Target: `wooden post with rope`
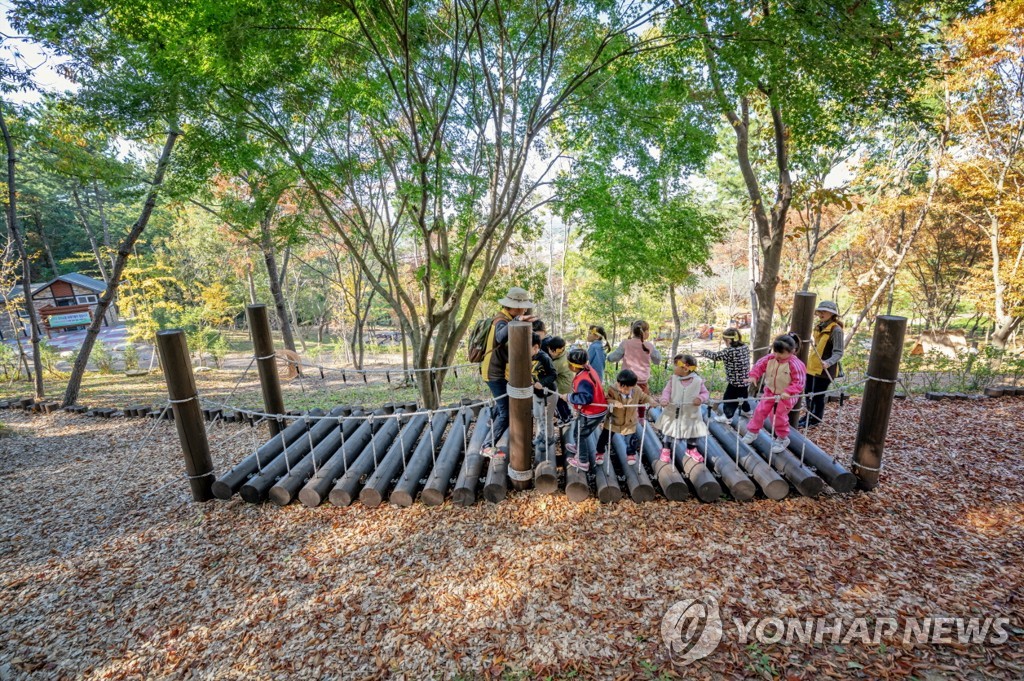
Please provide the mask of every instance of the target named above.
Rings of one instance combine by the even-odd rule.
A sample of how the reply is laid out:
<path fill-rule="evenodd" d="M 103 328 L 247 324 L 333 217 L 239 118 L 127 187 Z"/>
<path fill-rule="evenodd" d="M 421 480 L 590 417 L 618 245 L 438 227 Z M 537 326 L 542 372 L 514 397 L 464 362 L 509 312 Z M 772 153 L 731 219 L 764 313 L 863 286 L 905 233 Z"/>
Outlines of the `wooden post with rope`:
<path fill-rule="evenodd" d="M 276 356 L 268 317 L 267 306 L 263 304 L 248 305 L 246 311 L 257 364 L 266 414 L 284 414 L 284 404 L 280 380 L 277 369 Z M 277 420 L 268 419 L 271 435 L 278 435 L 282 426 Z"/>
<path fill-rule="evenodd" d="M 816 306 L 817 294 L 809 292 L 795 292 L 790 327 L 790 332 L 796 334 L 801 341 L 797 350 L 797 356 L 806 366 L 813 341 L 814 313 Z M 799 398 L 789 413 L 790 426 L 796 426 L 799 417 L 801 404 L 804 402 L 804 398 Z"/>
<path fill-rule="evenodd" d="M 509 458 L 508 475 L 513 488 L 517 490 L 525 490 L 530 488 L 533 478 L 532 455 L 533 424 L 532 407 L 533 394 L 532 365 L 532 324 L 528 322 L 513 321 L 508 324 L 509 372 L 508 392 L 509 396 Z"/>
<path fill-rule="evenodd" d="M 180 328 L 156 332 L 157 343 L 169 396 L 184 457 L 193 499 L 200 502 L 213 499 L 212 485 L 215 478 L 203 415 L 200 405 L 185 334 Z"/>
<path fill-rule="evenodd" d="M 861 406 L 861 411 L 853 458 L 853 471 L 858 479 L 858 488 L 869 491 L 878 485 L 882 457 L 900 365 L 907 323 L 906 317 L 881 315 L 876 318 L 867 371 L 867 380 Z"/>

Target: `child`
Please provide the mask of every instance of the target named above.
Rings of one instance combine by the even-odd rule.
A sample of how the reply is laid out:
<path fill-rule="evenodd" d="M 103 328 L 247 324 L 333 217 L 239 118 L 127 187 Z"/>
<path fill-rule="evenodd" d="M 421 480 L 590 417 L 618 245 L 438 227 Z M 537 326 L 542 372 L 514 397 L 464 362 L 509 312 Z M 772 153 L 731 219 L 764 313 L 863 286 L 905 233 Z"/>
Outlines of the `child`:
<path fill-rule="evenodd" d="M 561 397 L 571 389 L 574 373 L 569 367 L 566 352 L 566 343 L 564 339 L 558 336 L 542 338 L 542 348 L 551 358 L 557 373 L 557 385 L 556 412 L 557 420 L 556 425 L 563 426 L 571 420 L 572 415 L 568 403 Z"/>
<path fill-rule="evenodd" d="M 603 380 L 603 375 L 605 367 L 607 353 L 610 347 L 607 341 L 607 334 L 602 326 L 593 325 L 589 327 L 587 339 L 589 346 L 587 352 L 588 358 L 588 362 L 593 369 L 597 373 L 599 380 Z"/>
<path fill-rule="evenodd" d="M 599 377 L 594 369 L 587 363 L 587 353 L 581 348 L 573 348 L 568 355 L 569 366 L 575 373 L 571 391 L 565 395 L 566 401 L 571 404 L 576 412 L 576 417 L 573 424 L 576 454 L 567 459 L 568 464 L 582 471 L 588 471 L 590 457 L 594 452 L 594 444 L 590 437 L 603 421 L 607 411 L 606 400 Z"/>
<path fill-rule="evenodd" d="M 597 444 L 596 465 L 603 466 L 605 454 L 612 432 L 623 435 L 626 441 L 627 464 L 634 465 L 640 448 L 640 438 L 637 432 L 639 405 L 657 405 L 658 401 L 640 388 L 636 373 L 628 369 L 624 369 L 617 374 L 615 386 L 606 386 L 605 392 L 611 412 L 610 422 L 603 428 Z"/>
<path fill-rule="evenodd" d="M 540 337 L 541 341 L 548 337 L 547 331 L 546 324 L 543 320 L 539 319 L 534 319 L 532 323 L 533 331 L 536 334 Z"/>
<path fill-rule="evenodd" d="M 607 362 L 622 362 L 622 368 L 631 370 L 638 378 L 637 386 L 644 392 L 649 393 L 648 383 L 651 371 L 652 362 L 658 363 L 662 362 L 662 357 L 651 342 L 647 340 L 650 334 L 649 324 L 643 320 L 635 320 L 631 326 L 631 337 L 622 341 L 619 346 L 607 356 Z M 743 375 L 745 387 L 746 370 Z"/>
<path fill-rule="evenodd" d="M 548 436 L 553 432 L 548 407 L 549 398 L 553 400 L 557 387 L 557 372 L 551 358 L 542 348 L 542 340 L 539 334 L 535 333 L 532 336 L 532 357 L 533 361 L 532 372 L 534 392 L 533 405 L 533 417 L 540 433 Z"/>
<path fill-rule="evenodd" d="M 723 360 L 727 378 L 727 385 L 722 400 L 722 409 L 724 414 L 714 414 L 714 420 L 723 423 L 731 421 L 738 408 L 745 413 L 749 413 L 750 409 L 748 401 L 748 377 L 751 366 L 749 347 L 743 343 L 740 331 L 736 328 L 727 328 L 722 334 L 723 339 L 729 344 L 726 348 L 717 352 L 705 350 L 701 351 L 701 356 L 715 361 Z"/>
<path fill-rule="evenodd" d="M 764 397 L 761 399 L 747 425 L 747 432 L 742 439 L 744 443 L 751 444 L 757 437 L 768 414 L 774 410 L 774 415 L 772 423 L 775 440 L 770 451 L 774 453 L 784 452 L 790 442 L 788 435 L 790 430 L 788 415 L 796 401 L 795 396 L 802 392 L 806 381 L 806 368 L 802 361 L 796 356 L 799 340 L 794 334 L 784 334 L 775 339 L 772 346 L 773 353 L 763 357 L 755 363 L 749 374 L 749 383 L 755 384 L 764 376 Z"/>
<path fill-rule="evenodd" d="M 839 310 L 835 302 L 826 300 L 821 302 L 815 311 L 815 315 L 818 321 L 813 330 L 813 342 L 807 364 L 807 391 L 810 395 L 807 401 L 807 414 L 798 424 L 799 428 L 816 426 L 822 422 L 825 410 L 827 393 L 832 382 L 841 372 L 840 362 L 844 352 L 843 324 L 839 318 Z"/>
<path fill-rule="evenodd" d="M 661 396 L 661 403 L 665 408 L 656 425 L 663 435 L 664 441 L 661 453 L 661 461 L 671 464 L 675 441 L 681 439 L 686 439 L 687 455 L 699 462 L 704 460 L 696 448 L 697 438 L 706 436 L 708 431 L 700 412 L 700 406 L 708 401 L 710 394 L 704 381 L 696 372 L 696 359 L 688 354 L 677 354 L 674 358 L 674 371 Z"/>

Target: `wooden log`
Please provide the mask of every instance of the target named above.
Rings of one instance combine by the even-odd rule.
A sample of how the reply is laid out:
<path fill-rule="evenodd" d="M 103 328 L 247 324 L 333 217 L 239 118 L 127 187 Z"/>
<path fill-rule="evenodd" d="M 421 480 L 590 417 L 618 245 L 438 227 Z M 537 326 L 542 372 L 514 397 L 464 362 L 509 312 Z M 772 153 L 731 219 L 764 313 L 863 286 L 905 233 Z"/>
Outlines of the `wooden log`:
<path fill-rule="evenodd" d="M 797 356 L 806 366 L 813 342 L 813 332 L 817 294 L 810 292 L 799 291 L 795 293 L 791 317 L 790 332 L 795 333 L 801 342 L 797 350 Z M 798 421 L 803 401 L 801 396 L 794 405 L 789 414 L 789 418 L 791 425 L 795 426 Z"/>
<path fill-rule="evenodd" d="M 507 428 L 495 444 L 497 451 L 501 452 L 504 456 L 491 458 L 488 465 L 483 492 L 483 497 L 487 502 L 496 503 L 504 500 L 507 495 L 509 484 L 508 466 L 511 434 Z"/>
<path fill-rule="evenodd" d="M 260 470 L 264 465 L 268 465 L 282 453 L 286 444 L 290 446 L 304 435 L 308 424 L 301 420 L 294 422 L 236 465 L 212 484 L 212 492 L 217 498 L 226 500 L 239 490 L 246 481 Z"/>
<path fill-rule="evenodd" d="M 387 455 L 394 443 L 402 444 L 397 439 L 400 430 L 410 418 L 404 416 L 399 418 L 387 418 L 384 423 L 371 439 L 369 446 L 365 447 L 337 480 L 327 497 L 334 506 L 349 506 L 355 500 L 363 477 L 371 473 L 382 458 Z"/>
<path fill-rule="evenodd" d="M 185 466 L 193 499 L 200 502 L 214 498 L 211 487 L 215 479 L 214 470 L 205 425 L 202 419 L 201 410 L 184 330 L 179 329 L 157 331 L 157 344 L 169 396 L 176 416 L 176 427 L 185 461 Z"/>
<path fill-rule="evenodd" d="M 316 507 L 326 499 L 337 481 L 371 442 L 375 434 L 384 423 L 392 419 L 366 418 L 351 435 L 347 436 L 339 448 L 320 466 L 318 470 L 306 483 L 298 493 L 300 502 L 307 507 Z M 371 416 L 380 417 L 385 415 L 384 409 L 376 409 Z"/>
<path fill-rule="evenodd" d="M 239 495 L 248 503 L 258 503 L 266 499 L 270 488 L 290 471 L 291 467 L 296 466 L 311 452 L 314 447 L 338 425 L 336 419 L 312 419 L 303 431 L 305 434 L 283 448 L 283 452 L 246 481 L 239 490 Z M 323 410 L 315 409 L 307 413 L 311 416 L 324 416 Z M 329 415 L 336 418 L 341 412 L 337 410 L 332 410 Z"/>
<path fill-rule="evenodd" d="M 534 448 L 536 463 L 534 470 L 534 486 L 540 492 L 546 494 L 553 494 L 558 491 L 557 452 L 556 453 L 557 436 L 547 437 L 541 431 L 534 440 Z"/>
<path fill-rule="evenodd" d="M 277 360 L 266 305 L 262 304 L 249 305 L 246 309 L 258 372 L 264 401 L 265 413 L 272 414 L 283 414 L 285 410 L 279 375 L 277 368 Z M 271 435 L 276 435 L 284 428 L 277 420 L 268 419 Z"/>
<path fill-rule="evenodd" d="M 443 503 L 451 482 L 451 478 L 457 466 L 467 447 L 467 430 L 473 418 L 473 409 L 463 407 L 455 418 L 427 481 L 420 495 L 420 499 L 426 506 L 437 506 Z"/>
<path fill-rule="evenodd" d="M 312 451 L 296 465 L 292 467 L 290 473 L 280 478 L 269 490 L 268 497 L 275 505 L 284 506 L 290 503 L 302 487 L 337 453 L 341 446 L 351 438 L 359 427 L 367 423 L 366 419 L 362 418 L 362 410 L 356 410 L 353 417 L 351 409 L 339 407 L 331 411 L 338 416 L 338 422 L 315 446 Z"/>
<path fill-rule="evenodd" d="M 566 482 L 565 489 L 566 495 L 569 500 L 575 502 L 581 502 L 589 498 L 591 493 L 589 482 L 587 478 L 587 474 L 572 466 L 566 464 L 565 469 Z M 565 428 L 561 434 L 563 451 L 570 440 L 569 428 Z"/>
<path fill-rule="evenodd" d="M 623 495 L 617 479 L 613 461 L 614 457 L 612 452 L 606 452 L 606 457 L 602 465 L 596 465 L 596 456 L 591 458 L 591 462 L 594 466 L 595 476 L 595 485 L 598 499 L 602 504 L 616 503 L 621 500 Z M 600 434 L 594 433 L 595 438 Z"/>
<path fill-rule="evenodd" d="M 684 440 L 676 440 L 673 449 L 673 459 L 676 466 L 682 470 L 683 474 L 690 483 L 698 499 L 704 502 L 713 502 L 718 500 L 722 494 L 721 486 L 704 462 L 699 462 L 686 454 L 687 448 Z"/>
<path fill-rule="evenodd" d="M 453 492 L 452 499 L 454 503 L 464 506 L 469 506 L 475 503 L 477 490 L 484 466 L 484 458 L 480 453 L 484 441 L 490 437 L 491 419 L 490 409 L 486 406 L 480 412 L 470 438 L 464 460 Z"/>
<path fill-rule="evenodd" d="M 778 500 L 784 499 L 788 495 L 790 487 L 788 482 L 775 471 L 756 453 L 747 445 L 741 441 L 739 433 L 723 424 L 712 421 L 709 425 L 710 433 L 726 453 L 735 460 L 752 479 L 769 499 Z"/>
<path fill-rule="evenodd" d="M 763 458 L 767 461 L 803 495 L 812 498 L 818 496 L 824 488 L 824 481 L 805 467 L 801 466 L 799 462 L 788 450 L 776 453 L 771 453 L 772 439 L 767 430 L 762 430 L 752 445 L 753 449 Z M 748 419 L 740 417 L 739 422 L 741 426 L 737 429 L 742 433 L 746 434 L 746 424 Z"/>
<path fill-rule="evenodd" d="M 531 322 L 513 321 L 508 324 L 509 379 L 508 385 L 509 401 L 508 453 L 503 463 L 507 463 L 506 470 L 511 469 L 507 474 L 514 489 L 525 490 L 531 487 L 533 475 L 531 442 L 533 438 L 533 419 L 532 412 L 533 390 L 531 341 L 533 331 Z M 502 466 L 492 466 L 491 470 L 499 470 Z M 488 493 L 485 485 L 485 499 Z"/>
<path fill-rule="evenodd" d="M 1002 397 L 1004 394 L 1004 388 L 997 386 L 989 387 L 984 389 L 984 394 L 989 397 L 994 398 Z"/>
<path fill-rule="evenodd" d="M 407 461 L 416 446 L 417 441 L 430 420 L 429 412 L 421 412 L 415 414 L 404 428 L 400 431 L 391 448 L 370 474 L 359 495 L 359 500 L 364 506 L 373 507 L 379 506 L 386 497 L 392 483 L 393 478 L 401 473 L 403 463 Z M 438 417 L 447 415 L 437 414 Z"/>
<path fill-rule="evenodd" d="M 886 436 L 891 415 L 892 397 L 895 391 L 895 382 L 898 377 L 907 322 L 907 318 L 880 314 L 876 319 L 867 372 L 867 382 L 861 404 L 861 411 L 853 458 L 853 469 L 858 478 L 858 485 L 861 489 L 870 490 L 877 486 Z"/>
<path fill-rule="evenodd" d="M 805 465 L 812 467 L 823 480 L 837 492 L 843 493 L 855 490 L 858 478 L 797 430 L 790 430 L 790 449 L 798 459 L 803 461 Z"/>
<path fill-rule="evenodd" d="M 406 466 L 389 497 L 391 503 L 404 507 L 411 506 L 419 488 L 420 480 L 429 473 L 443 444 L 442 437 L 451 419 L 451 412 L 440 412 L 435 415 L 427 429 L 423 434 L 414 452 L 407 462 Z"/>
<path fill-rule="evenodd" d="M 646 432 L 643 438 L 642 458 L 652 470 L 665 497 L 672 501 L 683 501 L 689 498 L 690 494 L 689 488 L 679 471 L 673 464 L 660 461 L 660 455 L 662 444 L 660 438 L 649 422 L 645 421 L 643 425 Z"/>
<path fill-rule="evenodd" d="M 748 501 L 756 495 L 756 487 L 754 483 L 727 454 L 715 438 L 709 434 L 708 438 L 699 438 L 697 448 L 714 471 L 721 479 L 732 497 L 738 501 Z"/>
<path fill-rule="evenodd" d="M 628 491 L 632 500 L 637 503 L 652 501 L 655 497 L 655 490 L 645 469 L 641 462 L 642 457 L 640 453 L 637 454 L 637 462 L 632 465 L 628 465 L 625 437 L 618 433 L 612 433 L 610 437 L 611 451 L 609 455 L 614 457 L 625 476 Z"/>

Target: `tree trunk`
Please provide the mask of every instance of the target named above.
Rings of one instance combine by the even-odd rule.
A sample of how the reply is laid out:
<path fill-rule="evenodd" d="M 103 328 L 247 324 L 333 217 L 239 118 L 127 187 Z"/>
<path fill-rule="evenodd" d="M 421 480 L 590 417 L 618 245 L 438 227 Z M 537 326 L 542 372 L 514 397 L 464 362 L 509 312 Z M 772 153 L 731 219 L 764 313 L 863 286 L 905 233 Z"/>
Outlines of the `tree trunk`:
<path fill-rule="evenodd" d="M 93 186 L 93 192 L 97 205 L 98 213 L 100 217 L 104 246 L 110 254 L 110 265 L 112 269 L 115 265 L 114 254 L 112 250 L 110 231 L 104 208 L 103 198 L 100 191 L 98 183 L 94 179 Z"/>
<path fill-rule="evenodd" d="M 268 275 L 270 287 L 275 306 L 277 316 L 280 324 L 285 348 L 293 352 L 296 350 L 291 324 L 283 291 L 275 253 L 271 238 L 270 225 L 274 208 L 272 206 L 260 220 L 261 240 L 260 245 Z"/>
<path fill-rule="evenodd" d="M 251 259 L 247 262 L 246 273 L 250 300 L 250 304 L 257 304 L 257 296 L 254 278 L 253 275 L 253 269 Z M 247 252 L 247 259 L 249 256 Z"/>
<path fill-rule="evenodd" d="M 26 311 L 28 312 L 31 332 L 31 342 L 33 350 L 33 363 L 35 371 L 34 383 L 35 397 L 40 400 L 44 398 L 44 390 L 41 358 L 39 349 L 40 336 L 31 286 L 31 269 L 26 248 L 18 224 L 16 201 L 17 195 L 16 186 L 16 157 L 14 145 L 2 110 L 0 110 L 0 131 L 2 131 L 7 154 L 8 178 L 8 227 L 22 264 L 22 285 Z"/>
<path fill-rule="evenodd" d="M 58 276 L 60 272 L 55 261 L 40 215 L 37 211 L 34 215 L 34 221 L 44 249 L 48 264 L 54 277 Z"/>
<path fill-rule="evenodd" d="M 1007 319 L 1006 322 L 998 325 L 996 330 L 991 337 L 991 344 L 1000 349 L 1004 349 L 1009 341 L 1011 336 L 1020 326 L 1024 318 L 1021 316 L 1015 316 Z"/>
<path fill-rule="evenodd" d="M 89 223 L 86 212 L 77 188 L 72 188 L 72 195 L 78 209 L 79 220 L 89 239 L 97 265 L 102 279 L 109 287 L 110 279 L 99 246 L 97 239 Z"/>
<path fill-rule="evenodd" d="M 673 332 L 673 338 L 671 354 L 670 358 L 674 358 L 678 351 L 681 332 L 681 320 L 678 308 L 676 293 L 676 287 L 670 284 L 669 291 L 670 305 L 672 313 L 674 329 Z"/>
<path fill-rule="evenodd" d="M 162 152 L 157 162 L 153 180 L 140 216 L 119 246 L 110 280 L 94 311 L 95 315 L 88 329 L 78 356 L 75 361 L 63 401 L 63 406 L 70 406 L 77 400 L 87 363 L 107 311 L 115 299 L 124 268 L 136 242 L 146 227 L 156 204 L 158 191 L 162 185 L 174 146 L 180 134 L 174 125 L 168 133 Z"/>

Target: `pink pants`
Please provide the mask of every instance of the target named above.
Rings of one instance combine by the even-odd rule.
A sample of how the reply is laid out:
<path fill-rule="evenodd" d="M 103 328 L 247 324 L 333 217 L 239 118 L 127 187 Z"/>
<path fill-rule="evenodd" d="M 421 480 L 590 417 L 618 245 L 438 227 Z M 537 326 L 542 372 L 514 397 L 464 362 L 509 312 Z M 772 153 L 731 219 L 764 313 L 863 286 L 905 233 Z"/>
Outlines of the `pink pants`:
<path fill-rule="evenodd" d="M 759 433 L 767 417 L 774 411 L 772 423 L 773 431 L 777 438 L 783 438 L 788 437 L 790 430 L 788 415 L 797 401 L 792 398 L 784 398 L 775 403 L 774 396 L 767 390 L 765 395 L 758 403 L 747 425 L 748 430 L 755 433 Z"/>

